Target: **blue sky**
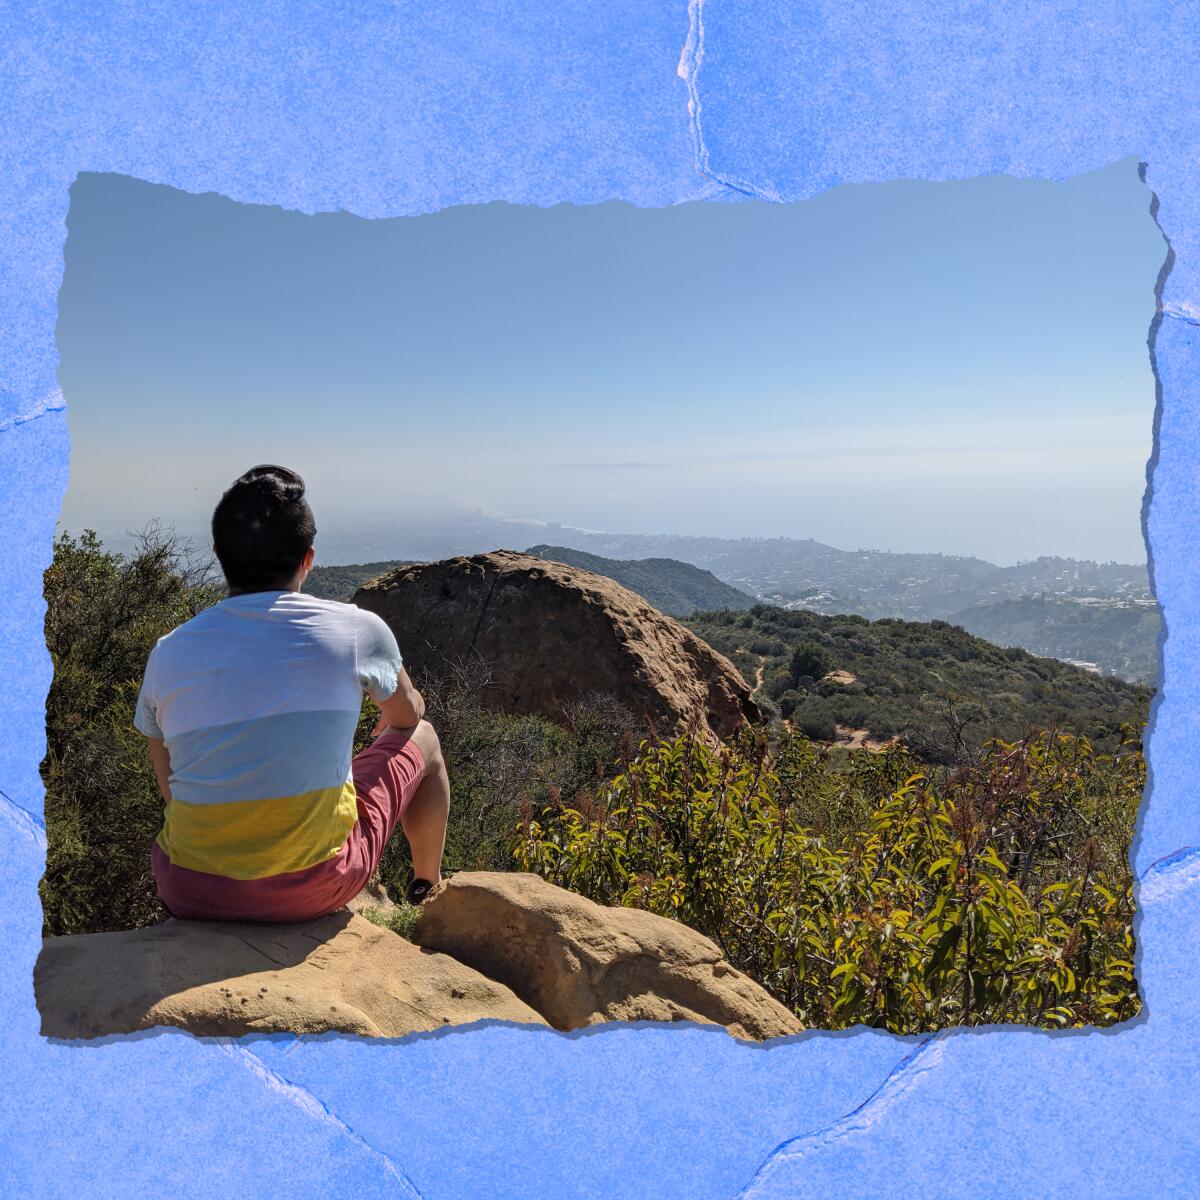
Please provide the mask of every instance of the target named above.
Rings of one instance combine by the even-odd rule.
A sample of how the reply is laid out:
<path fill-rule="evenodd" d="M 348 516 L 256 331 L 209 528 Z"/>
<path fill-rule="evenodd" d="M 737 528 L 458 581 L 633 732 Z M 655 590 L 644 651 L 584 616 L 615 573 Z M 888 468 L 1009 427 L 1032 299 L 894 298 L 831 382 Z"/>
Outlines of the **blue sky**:
<path fill-rule="evenodd" d="M 159 517 L 199 534 L 221 489 L 258 461 L 284 462 L 305 474 L 322 529 L 429 520 L 443 509 L 484 509 L 612 531 L 813 537 L 841 547 L 969 553 L 1003 563 L 1047 553 L 1129 561 L 1145 558 L 1139 518 L 1155 393 L 1146 342 L 1165 245 L 1149 214 L 1150 194 L 1129 160 L 1059 184 L 994 177 L 952 183 L 899 182 L 841 188 L 800 204 L 688 204 L 672 208 L 467 206 L 419 217 L 367 222 L 344 213 L 309 216 L 102 175 L 82 175 L 73 190 L 58 334 L 74 454 L 62 524 L 114 533 Z"/>

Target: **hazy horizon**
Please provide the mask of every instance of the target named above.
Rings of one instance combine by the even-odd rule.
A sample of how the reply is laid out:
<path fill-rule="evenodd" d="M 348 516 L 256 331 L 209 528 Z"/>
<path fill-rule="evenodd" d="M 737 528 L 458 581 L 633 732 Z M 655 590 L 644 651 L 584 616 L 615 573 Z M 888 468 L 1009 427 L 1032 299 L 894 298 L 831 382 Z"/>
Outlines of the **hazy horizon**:
<path fill-rule="evenodd" d="M 622 203 L 533 209 L 497 203 L 374 222 L 339 213 L 310 216 L 110 176 L 82 175 L 73 189 L 59 321 L 60 371 L 74 449 L 62 525 L 113 534 L 159 518 L 203 539 L 212 505 L 229 481 L 253 462 L 280 461 L 304 473 L 320 528 L 331 541 L 438 512 L 488 510 L 621 534 L 810 538 L 839 548 L 970 555 L 1003 565 L 1044 555 L 1144 563 L 1140 515 L 1152 434 L 1154 382 L 1146 343 L 1165 244 L 1149 213 L 1150 195 L 1129 160 L 1059 184 L 995 176 L 940 185 L 916 181 L 846 187 L 798 204 L 730 203 L 641 210 Z"/>
<path fill-rule="evenodd" d="M 416 541 L 445 540 L 445 556 L 499 549 L 521 550 L 545 542 L 553 545 L 555 531 L 629 537 L 691 538 L 721 537 L 725 540 L 761 540 L 822 541 L 800 535 L 767 535 L 751 533 L 724 535 L 683 533 L 669 529 L 635 531 L 572 526 L 561 522 L 492 511 L 462 510 L 430 514 L 418 522 L 404 521 L 356 528 L 322 524 L 319 511 L 315 566 L 347 565 L 414 556 L 403 547 Z M 102 529 L 92 525 L 59 523 L 59 529 L 77 536 L 87 527 L 95 530 L 107 549 L 125 553 L 134 548 L 140 533 L 153 523 L 168 527 L 202 553 L 212 548 L 208 529 L 182 527 L 176 522 L 153 516 L 139 526 Z M 1040 555 L 1001 561 L 976 554 L 963 554 L 922 546 L 839 545 L 821 542 L 840 551 L 905 554 L 933 554 L 980 559 L 1002 568 L 1036 560 Z M 512 533 L 501 542 L 469 537 L 473 549 L 464 549 L 464 531 L 495 521 Z M 1145 565 L 1147 557 L 1126 559 L 1088 559 L 1078 555 L 1046 554 L 1050 557 L 1132 566 Z"/>

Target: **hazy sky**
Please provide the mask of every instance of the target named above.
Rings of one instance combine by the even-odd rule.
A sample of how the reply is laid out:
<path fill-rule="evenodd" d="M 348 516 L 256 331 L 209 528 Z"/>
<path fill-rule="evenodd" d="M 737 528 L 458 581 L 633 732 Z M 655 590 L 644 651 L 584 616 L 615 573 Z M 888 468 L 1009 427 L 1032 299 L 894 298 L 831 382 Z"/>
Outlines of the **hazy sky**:
<path fill-rule="evenodd" d="M 344 214 L 308 216 L 102 175 L 83 175 L 73 188 L 58 332 L 73 451 L 63 525 L 112 532 L 164 517 L 186 532 L 202 531 L 220 491 L 242 470 L 264 460 L 290 465 L 305 475 L 321 529 L 410 520 L 440 508 L 487 509 L 603 530 L 810 537 L 842 547 L 969 553 L 1004 563 L 1045 553 L 1139 562 L 1145 555 L 1139 521 L 1155 396 L 1146 339 L 1165 248 L 1133 159 L 1060 184 L 991 177 L 956 183 L 903 182 L 839 188 L 816 199 L 782 206 L 755 201 L 643 210 L 615 202 L 592 207 L 465 206 L 426 216 L 370 222 Z"/>

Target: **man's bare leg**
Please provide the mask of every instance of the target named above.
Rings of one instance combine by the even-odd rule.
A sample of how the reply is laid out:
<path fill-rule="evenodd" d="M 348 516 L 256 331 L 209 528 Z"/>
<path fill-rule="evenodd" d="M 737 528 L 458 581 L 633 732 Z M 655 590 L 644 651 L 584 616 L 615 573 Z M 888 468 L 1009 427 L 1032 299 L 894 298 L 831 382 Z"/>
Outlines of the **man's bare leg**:
<path fill-rule="evenodd" d="M 421 751 L 425 766 L 423 777 L 412 798 L 401 814 L 400 822 L 410 846 L 414 877 L 436 884 L 441 878 L 441 868 L 450 804 L 450 787 L 445 763 L 436 731 L 428 721 L 422 720 L 410 731 L 388 731 L 410 733 L 411 738 Z"/>

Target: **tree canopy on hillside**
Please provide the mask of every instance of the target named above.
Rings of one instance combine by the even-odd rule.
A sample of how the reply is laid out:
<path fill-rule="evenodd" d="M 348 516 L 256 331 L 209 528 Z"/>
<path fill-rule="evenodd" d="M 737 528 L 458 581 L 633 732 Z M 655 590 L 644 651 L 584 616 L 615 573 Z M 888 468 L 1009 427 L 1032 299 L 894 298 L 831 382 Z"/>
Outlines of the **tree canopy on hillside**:
<path fill-rule="evenodd" d="M 1113 748 L 1120 742 L 1122 725 L 1144 721 L 1151 693 L 1147 688 L 1095 674 L 1053 659 L 1038 658 L 1020 649 L 998 647 L 944 621 L 920 622 L 884 619 L 873 622 L 858 616 L 831 616 L 759 605 L 746 612 L 695 613 L 684 622 L 716 649 L 729 656 L 749 680 L 762 671 L 763 686 L 755 698 L 811 737 L 832 741 L 837 726 L 864 729 L 879 741 L 899 736 L 932 761 L 950 761 L 991 738 L 1021 739 L 1033 728 L 1059 729 L 1086 736 L 1101 748 Z M 831 670 L 846 671 L 855 678 L 848 683 L 821 678 Z"/>

